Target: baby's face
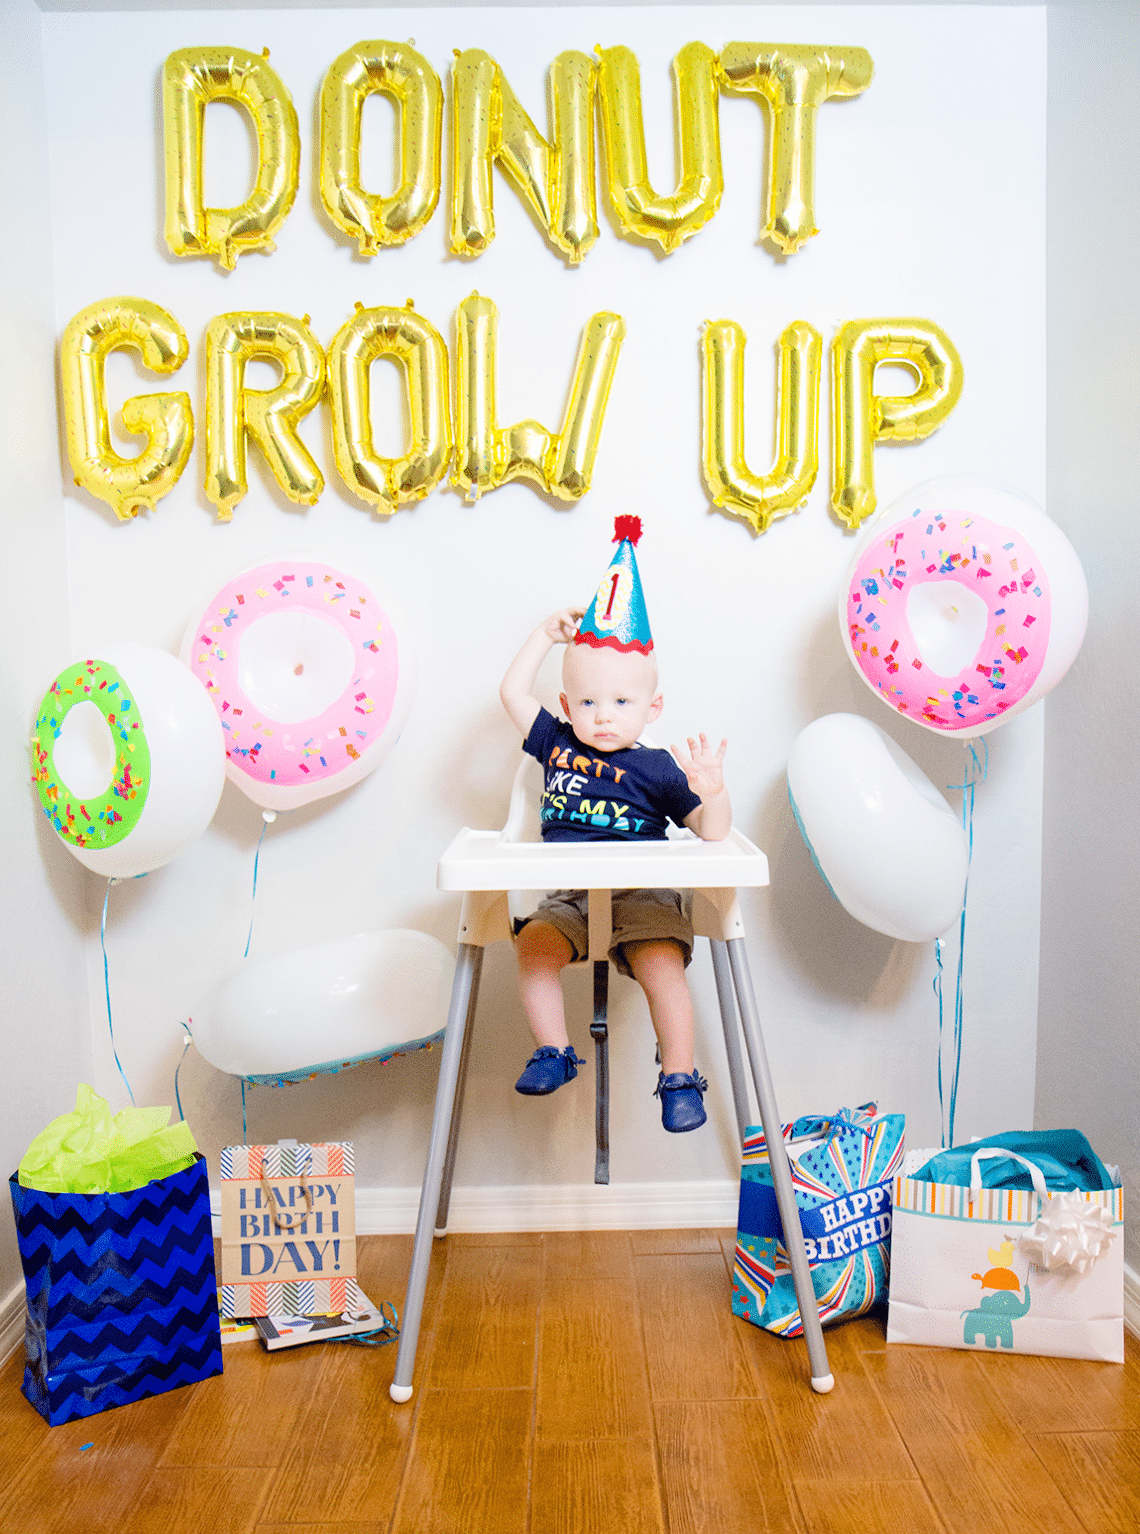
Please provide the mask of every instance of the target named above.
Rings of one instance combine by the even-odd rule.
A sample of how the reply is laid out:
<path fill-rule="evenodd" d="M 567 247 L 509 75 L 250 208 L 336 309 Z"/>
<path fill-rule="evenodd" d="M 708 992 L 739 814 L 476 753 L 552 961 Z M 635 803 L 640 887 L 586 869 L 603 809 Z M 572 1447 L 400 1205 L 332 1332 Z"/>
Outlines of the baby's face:
<path fill-rule="evenodd" d="M 657 689 L 657 671 L 655 661 L 636 652 L 621 652 L 607 646 L 600 648 L 570 644 L 563 660 L 563 692 L 559 698 L 564 712 L 581 744 L 605 754 L 632 746 L 650 721 L 659 716 L 663 700 Z"/>

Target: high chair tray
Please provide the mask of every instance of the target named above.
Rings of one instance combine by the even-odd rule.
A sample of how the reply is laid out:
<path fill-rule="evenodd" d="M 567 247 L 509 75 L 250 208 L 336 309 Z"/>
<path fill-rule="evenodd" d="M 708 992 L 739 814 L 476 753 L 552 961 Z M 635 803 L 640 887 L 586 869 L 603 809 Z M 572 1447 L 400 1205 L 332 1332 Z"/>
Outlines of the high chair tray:
<path fill-rule="evenodd" d="M 462 829 L 440 858 L 437 869 L 437 889 L 448 891 L 487 891 L 566 888 L 597 889 L 672 887 L 693 888 L 760 887 L 770 882 L 766 855 L 734 828 L 722 842 L 712 842 L 689 836 L 641 845 L 619 842 L 548 843 L 505 841 L 501 832 Z"/>

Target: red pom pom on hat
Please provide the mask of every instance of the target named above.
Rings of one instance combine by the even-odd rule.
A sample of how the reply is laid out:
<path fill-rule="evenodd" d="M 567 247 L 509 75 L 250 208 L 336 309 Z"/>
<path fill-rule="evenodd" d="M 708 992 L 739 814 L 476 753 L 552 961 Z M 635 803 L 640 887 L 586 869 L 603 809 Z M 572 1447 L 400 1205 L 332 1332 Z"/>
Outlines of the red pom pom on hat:
<path fill-rule="evenodd" d="M 613 542 L 620 542 L 628 539 L 634 547 L 638 543 L 642 530 L 641 519 L 635 515 L 620 515 L 615 518 Z"/>

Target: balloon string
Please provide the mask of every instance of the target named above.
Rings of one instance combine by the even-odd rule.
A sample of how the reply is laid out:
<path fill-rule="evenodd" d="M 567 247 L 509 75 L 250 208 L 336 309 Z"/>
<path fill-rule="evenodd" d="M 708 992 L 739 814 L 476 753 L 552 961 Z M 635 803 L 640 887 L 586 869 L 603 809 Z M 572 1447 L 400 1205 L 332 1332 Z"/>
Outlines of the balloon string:
<path fill-rule="evenodd" d="M 248 957 L 251 943 L 254 921 L 260 851 L 265 835 L 268 824 L 267 820 L 263 818 L 262 828 L 255 853 L 251 898 L 251 913 L 248 933 L 243 958 Z"/>
<path fill-rule="evenodd" d="M 182 1050 L 174 1075 L 174 1089 L 177 1107 L 180 1121 L 185 1121 L 185 1117 L 180 1100 L 179 1089 L 179 1075 L 186 1052 L 193 1040 L 191 1030 L 185 1022 L 180 1022 L 186 1035 L 183 1041 Z"/>
<path fill-rule="evenodd" d="M 940 1112 L 943 1123 L 942 1146 L 952 1148 L 954 1144 L 956 1111 L 961 1068 L 964 1016 L 963 978 L 969 879 L 973 853 L 975 796 L 978 784 L 985 782 L 988 774 L 988 743 L 982 740 L 984 756 L 980 759 L 974 741 L 969 742 L 970 758 L 962 784 L 950 785 L 962 792 L 962 825 L 967 834 L 968 855 L 962 907 L 959 918 L 959 936 L 953 1024 L 953 1066 L 949 1086 L 948 1115 L 943 1100 L 942 1062 L 943 1044 L 943 1013 L 941 940 L 936 941 L 936 958 L 938 966 L 935 988 L 939 1004 L 939 1051 L 938 1074 Z"/>
<path fill-rule="evenodd" d="M 106 926 L 110 889 L 118 880 L 112 876 L 108 881 L 103 904 L 101 922 L 101 943 L 103 958 L 105 989 L 105 999 L 109 1033 L 115 1062 L 128 1093 L 132 1106 L 136 1106 L 134 1095 L 119 1058 L 114 1036 L 111 999 L 109 980 L 109 965 L 106 944 Z"/>

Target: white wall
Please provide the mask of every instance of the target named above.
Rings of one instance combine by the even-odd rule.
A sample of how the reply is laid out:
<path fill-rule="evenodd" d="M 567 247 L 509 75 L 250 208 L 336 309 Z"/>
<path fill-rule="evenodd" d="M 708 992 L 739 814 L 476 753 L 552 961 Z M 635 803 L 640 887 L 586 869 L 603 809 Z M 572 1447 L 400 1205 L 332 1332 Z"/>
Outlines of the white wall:
<path fill-rule="evenodd" d="M 826 391 L 821 478 L 806 509 L 760 538 L 710 510 L 699 480 L 699 325 L 704 318 L 735 317 L 749 332 L 749 415 L 754 466 L 768 466 L 774 342 L 783 325 L 802 315 L 829 336 L 848 317 L 917 313 L 942 323 L 965 358 L 967 390 L 951 421 L 926 444 L 878 453 L 880 501 L 933 474 L 958 469 L 1001 478 L 1044 498 L 1044 22 L 1037 9 L 797 7 L 583 12 L 551 9 L 533 29 L 514 11 L 168 14 L 45 16 L 56 313 L 34 350 L 42 371 L 55 333 L 80 306 L 111 293 L 139 293 L 172 308 L 192 340 L 185 382 L 201 419 L 201 332 L 213 313 L 246 307 L 308 314 L 326 342 L 357 300 L 400 303 L 408 296 L 447 335 L 456 303 L 476 285 L 501 307 L 500 418 L 558 421 L 580 326 L 593 310 L 616 307 L 629 324 L 590 496 L 568 511 L 514 485 L 469 508 L 448 492 L 379 523 L 336 482 L 323 418 L 303 429 L 330 482 L 317 508 L 298 513 L 253 465 L 250 494 L 223 527 L 202 495 L 200 455 L 156 513 L 125 524 L 50 470 L 73 576 L 68 609 L 75 655 L 116 636 L 176 649 L 190 614 L 234 570 L 305 546 L 367 571 L 399 596 L 420 637 L 420 698 L 404 738 L 382 769 L 351 792 L 277 821 L 262 850 L 253 952 L 263 954 L 378 925 L 418 925 L 452 942 L 458 905 L 433 891 L 435 859 L 458 826 L 500 823 L 518 748 L 495 697 L 500 673 L 527 630 L 551 608 L 592 589 L 605 563 L 613 513 L 638 508 L 648 524 L 640 555 L 668 703 L 660 734 L 725 731 L 738 824 L 769 852 L 774 884 L 746 904 L 750 949 L 781 1105 L 787 1115 L 875 1098 L 907 1113 L 913 1142 L 938 1140 L 932 947 L 896 944 L 851 921 L 822 888 L 789 814 L 782 770 L 794 735 L 819 714 L 847 708 L 875 718 L 941 786 L 961 779 L 963 748 L 895 719 L 868 694 L 845 659 L 833 604 L 851 543 L 827 512 Z M 605 221 L 597 248 L 571 273 L 549 252 L 503 181 L 496 182 L 497 244 L 470 267 L 446 257 L 444 209 L 413 244 L 364 264 L 332 236 L 312 203 L 313 110 L 322 73 L 340 49 L 367 35 L 411 37 L 444 75 L 454 46 L 488 47 L 541 127 L 544 71 L 561 47 L 628 42 L 641 61 L 654 181 L 672 187 L 669 60 L 683 42 L 754 36 L 864 44 L 876 59 L 877 79 L 863 98 L 823 109 L 818 150 L 819 237 L 785 263 L 759 249 L 762 122 L 754 102 L 721 99 L 728 188 L 717 219 L 667 262 L 619 240 Z M 243 256 L 234 275 L 170 257 L 163 246 L 158 68 L 169 50 L 198 41 L 268 47 L 299 108 L 303 191 L 272 257 Z M 966 968 L 966 1036 L 958 1136 L 1029 1123 L 1034 1097 L 1042 723 L 1039 708 L 992 736 L 990 779 L 979 796 Z M 206 989 L 241 961 L 259 814 L 229 786 L 213 826 L 176 864 L 111 893 L 108 932 L 116 1037 L 139 1101 L 169 1101 L 182 1030 Z M 592 1085 L 539 1106 L 516 1098 L 509 1085 L 528 1049 L 507 952 L 490 953 L 457 1182 L 477 1187 L 588 1180 Z M 250 1137 L 355 1138 L 365 1186 L 403 1188 L 419 1180 L 434 1082 L 434 1056 L 422 1054 L 281 1093 L 253 1093 Z M 714 1105 L 712 1131 L 674 1140 L 657 1127 L 649 1024 L 636 993 L 618 986 L 614 1076 L 629 1105 L 615 1116 L 614 1179 L 635 1184 L 731 1181 L 737 1166 L 711 977 L 703 954 L 692 975 Z M 103 886 L 86 872 L 89 1033 L 63 1084 L 70 1093 L 92 1050 L 96 1087 L 123 1100 L 107 1039 L 97 921 Z M 188 1117 L 210 1155 L 242 1132 L 237 1086 L 191 1056 L 181 1078 Z M 42 687 L 60 661 L 62 622 L 51 622 L 33 659 Z M 115 399 L 160 385 L 119 358 L 109 374 Z M 41 859 L 61 890 L 76 874 L 64 847 L 49 842 Z M 238 200 L 246 149 L 219 126 Z M 1016 60 L 997 94 L 978 56 Z M 215 148 L 209 201 L 225 202 L 227 167 Z M 573 979 L 579 1049 L 586 1042 L 584 982 Z M 27 567 L 50 570 L 54 540 Z M 19 733 L 36 699 L 20 702 Z"/>
<path fill-rule="evenodd" d="M 1122 1164 L 1130 1200 L 1140 1195 L 1140 1122 L 1136 1086 L 1140 1076 L 1140 982 L 1135 961 L 1140 902 L 1140 812 L 1134 787 L 1140 750 L 1137 579 L 1140 543 L 1136 465 L 1140 386 L 1136 360 L 1140 331 L 1135 262 L 1140 220 L 1132 171 L 1140 158 L 1140 113 L 1131 83 L 1140 59 L 1140 13 L 1133 4 L 1082 4 L 1050 8 L 1049 456 L 1049 510 L 1067 531 L 1085 566 L 1093 599 L 1087 641 L 1067 683 L 1047 702 L 1040 1022 L 1036 1119 L 1040 1127 L 1076 1125 L 1088 1133 L 1105 1159 Z M 1140 1266 L 1140 1239 L 1134 1222 L 1126 1227 L 1126 1259 Z"/>
<path fill-rule="evenodd" d="M 87 927 L 81 871 L 67 856 L 62 861 L 29 782 L 27 738 L 46 681 L 70 656 L 69 557 L 61 483 L 54 372 L 56 325 L 53 301 L 46 112 L 40 51 L 40 13 L 30 0 L 0 0 L 0 143 L 0 200 L 9 213 L 9 234 L 0 247 L 0 333 L 4 338 L 0 380 L 0 458 L 6 467 L 3 499 L 5 595 L 3 686 L 0 690 L 0 790 L 7 808 L 3 838 L 4 876 L 0 888 L 0 937 L 5 993 L 0 1019 L 4 1080 L 0 1095 L 0 1153 L 5 1176 L 13 1172 L 29 1140 L 46 1122 L 73 1107 L 75 1081 L 91 1072 L 90 1007 L 84 971 L 83 938 Z M 0 1300 L 16 1282 L 20 1272 L 11 1222 L 0 1221 Z"/>

